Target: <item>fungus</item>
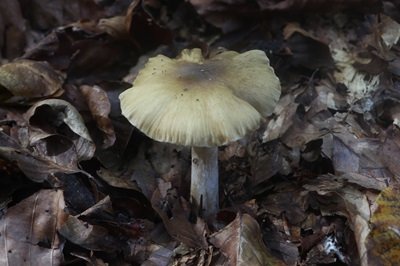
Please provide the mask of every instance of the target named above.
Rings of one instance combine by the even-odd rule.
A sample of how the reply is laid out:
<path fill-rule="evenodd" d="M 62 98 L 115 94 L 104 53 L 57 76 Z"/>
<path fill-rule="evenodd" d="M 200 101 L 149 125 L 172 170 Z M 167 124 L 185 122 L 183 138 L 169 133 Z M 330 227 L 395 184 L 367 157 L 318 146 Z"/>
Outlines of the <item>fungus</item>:
<path fill-rule="evenodd" d="M 139 73 L 133 83 L 133 87 L 123 92 L 120 96 L 122 114 L 135 126 L 145 134 L 154 140 L 192 147 L 191 190 L 191 196 L 192 202 L 203 207 L 205 216 L 214 214 L 219 210 L 218 173 L 218 147 L 239 139 L 257 128 L 264 117 L 271 114 L 280 96 L 280 85 L 279 80 L 270 66 L 268 58 L 263 51 L 257 50 L 248 51 L 241 54 L 233 51 L 225 51 L 210 58 L 204 58 L 200 49 L 184 49 L 176 60 L 162 55 L 150 58 L 145 66 Z"/>

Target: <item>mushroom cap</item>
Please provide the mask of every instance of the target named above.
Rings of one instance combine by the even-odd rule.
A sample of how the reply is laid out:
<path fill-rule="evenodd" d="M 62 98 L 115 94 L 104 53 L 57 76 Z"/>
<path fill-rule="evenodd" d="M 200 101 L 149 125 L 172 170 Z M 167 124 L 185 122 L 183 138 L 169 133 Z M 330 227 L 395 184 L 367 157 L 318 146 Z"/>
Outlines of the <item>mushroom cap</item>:
<path fill-rule="evenodd" d="M 237 140 L 258 127 L 263 117 L 271 114 L 280 96 L 280 82 L 269 64 L 269 60 L 263 51 L 257 50 L 248 51 L 241 54 L 233 51 L 226 51 L 207 59 L 203 58 L 200 48 L 190 50 L 185 48 L 177 59 L 171 59 L 165 56 L 161 55 L 149 59 L 145 66 L 138 74 L 131 88 L 123 92 L 120 96 L 122 114 L 135 126 L 151 138 L 163 142 L 167 142 L 182 145 L 203 147 L 224 145 L 229 142 Z"/>

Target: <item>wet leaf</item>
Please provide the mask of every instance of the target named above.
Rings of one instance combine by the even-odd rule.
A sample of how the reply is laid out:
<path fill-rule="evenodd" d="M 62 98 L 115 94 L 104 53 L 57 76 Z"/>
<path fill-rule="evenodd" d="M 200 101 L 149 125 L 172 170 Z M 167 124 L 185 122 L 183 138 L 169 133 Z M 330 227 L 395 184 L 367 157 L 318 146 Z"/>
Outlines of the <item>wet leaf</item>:
<path fill-rule="evenodd" d="M 64 202 L 62 190 L 41 190 L 12 207 L 8 210 L 6 215 L 0 221 L 0 247 L 0 265 L 31 265 L 35 264 L 44 265 L 59 265 L 63 259 L 62 251 L 63 247 L 63 242 L 58 236 L 57 231 L 63 224 L 67 216 L 64 210 Z"/>
<path fill-rule="evenodd" d="M 53 95 L 59 94 L 62 90 L 62 85 L 64 81 L 64 76 L 60 73 L 56 71 L 46 62 L 39 62 L 27 60 L 20 60 L 0 66 L 0 99 L 7 100 L 8 102 L 23 101 L 28 101 Z"/>
<path fill-rule="evenodd" d="M 273 265 L 284 265 L 284 263 L 273 257 L 267 249 L 262 239 L 259 224 L 249 214 L 239 214 L 236 217 L 234 221 L 221 230 L 211 235 L 210 238 L 211 243 L 221 250 L 224 256 L 228 258 L 228 265 L 258 265 L 262 266 Z"/>

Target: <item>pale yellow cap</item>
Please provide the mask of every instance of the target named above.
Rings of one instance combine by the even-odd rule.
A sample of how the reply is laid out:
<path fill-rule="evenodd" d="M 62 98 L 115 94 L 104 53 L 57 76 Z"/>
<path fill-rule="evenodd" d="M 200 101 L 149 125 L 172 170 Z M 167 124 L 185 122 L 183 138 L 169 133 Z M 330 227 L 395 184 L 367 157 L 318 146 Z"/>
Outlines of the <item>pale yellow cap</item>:
<path fill-rule="evenodd" d="M 280 82 L 270 65 L 267 57 L 263 51 L 253 50 L 241 54 L 231 51 L 226 51 L 208 59 L 203 58 L 201 50 L 196 48 L 191 50 L 183 50 L 180 56 L 176 59 L 171 59 L 162 55 L 150 58 L 144 68 L 140 71 L 131 88 L 127 90 L 120 95 L 122 114 L 135 126 L 151 138 L 158 141 L 190 146 L 206 147 L 211 146 L 219 146 L 240 139 L 249 132 L 257 128 L 263 117 L 271 114 L 280 96 Z"/>

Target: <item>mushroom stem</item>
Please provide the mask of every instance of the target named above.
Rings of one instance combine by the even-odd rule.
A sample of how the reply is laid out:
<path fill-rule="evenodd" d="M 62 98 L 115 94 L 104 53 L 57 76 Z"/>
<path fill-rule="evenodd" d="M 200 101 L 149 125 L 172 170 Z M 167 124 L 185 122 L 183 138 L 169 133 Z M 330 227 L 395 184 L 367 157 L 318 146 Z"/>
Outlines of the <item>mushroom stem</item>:
<path fill-rule="evenodd" d="M 218 166 L 218 147 L 192 147 L 192 156 L 191 179 L 191 200 L 198 206 L 202 206 L 204 215 L 206 217 L 217 213 L 219 208 L 219 189 Z"/>

